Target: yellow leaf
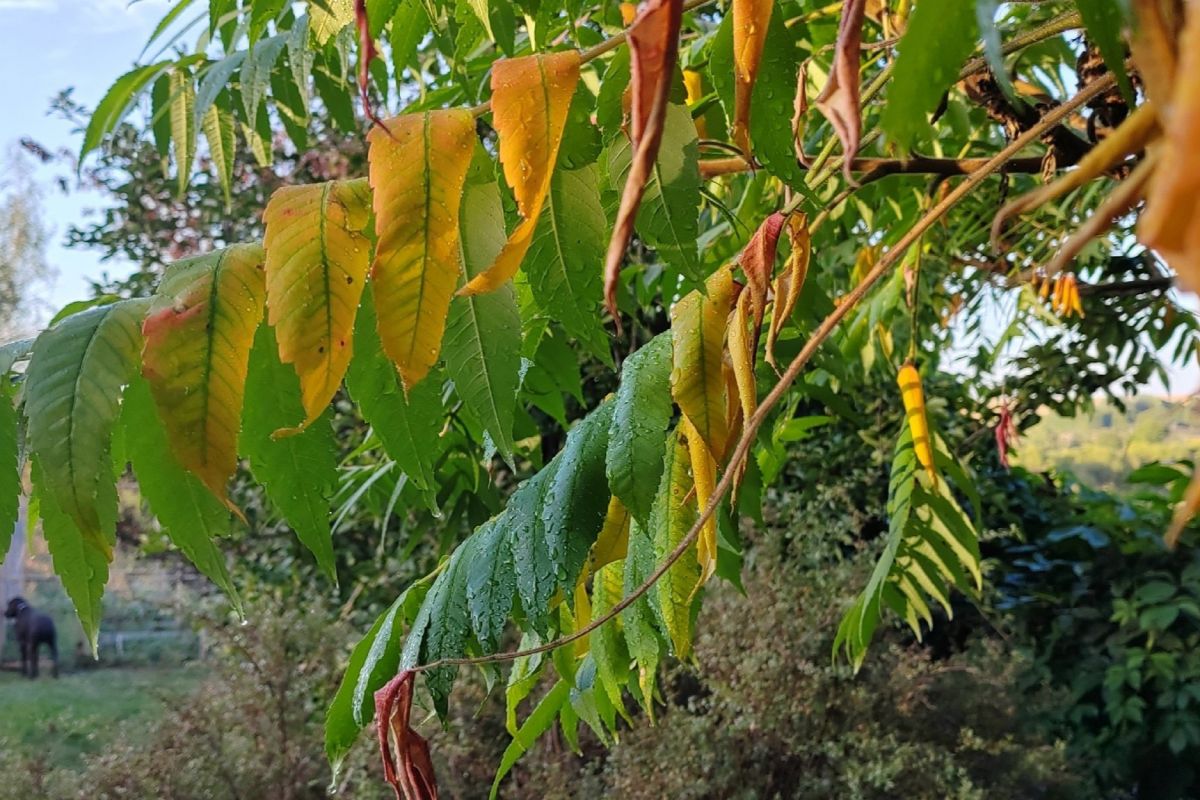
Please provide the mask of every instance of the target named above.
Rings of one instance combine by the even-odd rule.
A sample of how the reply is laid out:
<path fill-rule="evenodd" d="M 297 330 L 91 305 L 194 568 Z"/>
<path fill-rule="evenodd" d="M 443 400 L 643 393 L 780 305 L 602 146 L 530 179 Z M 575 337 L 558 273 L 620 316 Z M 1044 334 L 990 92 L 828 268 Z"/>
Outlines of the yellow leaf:
<path fill-rule="evenodd" d="M 766 35 L 775 0 L 733 0 L 732 6 L 733 22 L 733 50 L 735 77 L 734 116 L 731 137 L 747 158 L 751 154 L 749 127 L 752 91 L 758 72 L 764 47 Z"/>
<path fill-rule="evenodd" d="M 811 254 L 811 242 L 806 214 L 793 214 L 787 220 L 787 233 L 792 247 L 783 271 L 775 280 L 773 285 L 774 305 L 766 345 L 766 361 L 775 367 L 774 346 L 779 333 L 792 314 L 794 310 L 806 278 Z"/>
<path fill-rule="evenodd" d="M 934 462 L 932 440 L 927 421 L 925 403 L 920 376 L 912 362 L 906 362 L 900 370 L 897 379 L 902 395 L 902 399 L 911 433 L 915 455 L 928 474 L 934 486 L 938 486 L 938 478 Z"/>
<path fill-rule="evenodd" d="M 377 240 L 375 257 L 371 270 L 380 339 L 386 353 L 396 365 L 407 392 L 424 377 L 438 358 L 450 303 L 462 267 L 459 240 L 459 210 L 464 183 L 476 142 L 474 119 L 468 110 L 455 109 L 400 116 L 374 128 L 369 135 L 369 175 L 374 194 Z"/>
<path fill-rule="evenodd" d="M 351 0 L 309 0 L 308 4 L 310 21 L 309 27 L 315 40 L 318 45 L 323 45 L 350 23 L 354 21 L 354 7 Z"/>
<path fill-rule="evenodd" d="M 610 499 L 602 529 L 592 548 L 588 566 L 589 571 L 595 572 L 605 565 L 625 558 L 628 546 L 630 519 L 630 513 L 614 494 Z"/>
<path fill-rule="evenodd" d="M 142 371 L 147 380 L 177 460 L 228 506 L 226 484 L 236 469 L 238 437 L 250 349 L 265 308 L 264 249 L 257 244 L 239 245 L 174 263 L 165 274 L 143 326 Z"/>
<path fill-rule="evenodd" d="M 755 350 L 750 329 L 752 318 L 752 293 L 746 289 L 739 296 L 728 335 L 728 346 L 730 358 L 735 377 L 743 418 L 747 420 L 754 414 L 757 406 L 757 396 L 755 372 Z"/>
<path fill-rule="evenodd" d="M 484 272 L 474 277 L 459 293 L 469 295 L 492 291 L 515 275 L 531 243 L 555 166 L 569 107 L 579 79 L 580 58 L 576 50 L 496 61 L 492 69 L 492 101 L 493 123 L 499 138 L 499 155 L 507 183 L 512 187 L 522 219 L 493 264 Z"/>
<path fill-rule="evenodd" d="M 717 464 L 701 437 L 685 416 L 680 422 L 680 431 L 686 439 L 698 512 L 702 513 L 707 506 L 715 488 Z M 696 589 L 703 585 L 715 571 L 717 563 L 717 527 L 715 513 L 704 524 L 698 536 L 696 557 L 700 570 Z"/>
<path fill-rule="evenodd" d="M 670 379 L 672 395 L 683 413 L 708 447 L 713 457 L 719 459 L 724 454 L 728 438 L 728 420 L 726 414 L 726 393 L 722 370 L 722 360 L 727 326 L 733 294 L 732 272 L 728 266 L 720 269 L 709 278 L 706 285 L 707 297 L 697 289 L 679 300 L 671 311 L 673 351 L 673 364 Z"/>
<path fill-rule="evenodd" d="M 293 365 L 299 377 L 305 418 L 298 428 L 278 431 L 277 436 L 298 432 L 315 420 L 335 395 L 351 358 L 353 326 L 369 262 L 369 242 L 364 232 L 370 215 L 367 182 L 359 180 L 279 188 L 272 196 L 264 213 L 268 323 L 275 328 L 281 361 Z"/>
<path fill-rule="evenodd" d="M 1146 208 L 1138 227 L 1138 239 L 1157 251 L 1178 274 L 1180 285 L 1193 291 L 1200 291 L 1200 155 L 1196 150 L 1200 135 L 1200 10 L 1194 2 L 1187 6 L 1187 20 L 1181 35 L 1178 64 L 1169 104 L 1163 114 L 1164 136 L 1159 157 L 1161 168 L 1156 169 L 1146 196 Z"/>

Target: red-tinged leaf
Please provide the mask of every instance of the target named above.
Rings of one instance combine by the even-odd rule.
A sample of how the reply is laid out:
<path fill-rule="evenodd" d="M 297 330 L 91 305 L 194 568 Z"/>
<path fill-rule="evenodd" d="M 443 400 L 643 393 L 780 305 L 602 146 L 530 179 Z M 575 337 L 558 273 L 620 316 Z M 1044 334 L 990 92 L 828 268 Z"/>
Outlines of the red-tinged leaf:
<path fill-rule="evenodd" d="M 395 790 L 398 800 L 437 800 L 438 792 L 428 742 L 411 727 L 410 719 L 416 673 L 411 670 L 404 670 L 375 693 L 376 719 L 385 779 Z"/>
<path fill-rule="evenodd" d="M 831 123 L 843 146 L 844 154 L 843 168 L 847 179 L 851 180 L 851 163 L 858 150 L 861 134 L 860 59 L 861 35 L 867 0 L 845 0 L 839 25 L 834 61 L 827 84 L 816 100 L 816 105 Z"/>
<path fill-rule="evenodd" d="M 605 301 L 619 329 L 620 324 L 616 306 L 616 291 L 620 267 L 633 232 L 635 219 L 661 143 L 670 91 L 671 81 L 678 55 L 678 44 L 682 13 L 682 0 L 648 0 L 640 9 L 628 32 L 631 61 L 632 102 L 631 107 L 631 128 L 634 151 L 605 262 Z"/>
<path fill-rule="evenodd" d="M 366 6 L 366 0 L 355 0 L 355 19 L 359 42 L 359 56 L 357 76 L 359 93 L 364 113 L 376 126 L 385 127 L 383 122 L 378 118 L 371 104 L 368 91 L 370 79 L 369 68 L 370 64 L 378 55 L 374 39 L 371 35 L 371 27 Z"/>
<path fill-rule="evenodd" d="M 226 495 L 226 485 L 237 466 L 237 444 L 251 344 L 263 315 L 265 295 L 262 248 L 258 245 L 235 245 L 216 252 L 176 262 L 166 272 L 142 328 L 143 337 L 142 368 L 174 454 L 180 465 L 196 476 L 220 500 L 240 515 Z"/>
<path fill-rule="evenodd" d="M 373 190 L 377 241 L 371 272 L 380 339 L 386 353 L 397 366 L 406 392 L 423 379 L 438 359 L 450 304 L 461 269 L 459 214 L 465 179 L 476 142 L 474 119 L 464 108 L 403 115 L 387 120 L 385 128 L 374 128 L 368 136 L 370 182 Z"/>
<path fill-rule="evenodd" d="M 733 0 L 732 6 L 733 22 L 733 52 L 735 72 L 734 101 L 734 116 L 731 134 L 733 141 L 748 159 L 752 153 L 749 135 L 752 91 L 756 80 L 775 0 Z"/>
<path fill-rule="evenodd" d="M 773 276 L 778 243 L 786 217 L 781 212 L 775 212 L 766 218 L 752 237 L 740 255 L 739 262 L 746 276 L 755 327 L 754 342 L 758 340 L 758 331 L 764 318 L 768 286 Z"/>
<path fill-rule="evenodd" d="M 811 239 L 808 226 L 807 216 L 803 214 L 792 214 L 787 221 L 787 232 L 791 245 L 791 250 L 783 271 L 775 280 L 773 288 L 774 306 L 766 346 L 766 359 L 768 364 L 775 366 L 774 347 L 778 335 L 784 324 L 790 317 L 794 310 L 806 278 L 811 254 Z"/>
<path fill-rule="evenodd" d="M 499 155 L 507 183 L 512 187 L 522 219 L 491 266 L 470 280 L 458 293 L 472 295 L 495 290 L 515 275 L 532 242 L 539 217 L 548 194 L 571 101 L 579 80 L 580 57 L 576 50 L 496 61 L 492 69 L 492 100 L 493 122 L 499 138 Z"/>

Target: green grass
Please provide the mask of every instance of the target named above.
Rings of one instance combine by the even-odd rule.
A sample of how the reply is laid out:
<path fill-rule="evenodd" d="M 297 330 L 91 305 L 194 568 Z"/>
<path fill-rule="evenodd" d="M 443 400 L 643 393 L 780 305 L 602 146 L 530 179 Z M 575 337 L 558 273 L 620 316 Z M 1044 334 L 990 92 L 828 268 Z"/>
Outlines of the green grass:
<path fill-rule="evenodd" d="M 198 685 L 205 673 L 201 668 L 174 667 L 153 669 L 99 669 L 65 674 L 58 680 L 50 679 L 48 670 L 34 682 L 11 672 L 0 673 L 0 741 L 28 756 L 42 758 L 55 767 L 79 768 L 82 755 L 99 751 L 117 737 L 127 738 L 150 726 L 136 723 L 153 721 L 162 715 L 168 704 L 177 701 Z M 43 658 L 42 668 L 48 668 L 48 662 Z"/>

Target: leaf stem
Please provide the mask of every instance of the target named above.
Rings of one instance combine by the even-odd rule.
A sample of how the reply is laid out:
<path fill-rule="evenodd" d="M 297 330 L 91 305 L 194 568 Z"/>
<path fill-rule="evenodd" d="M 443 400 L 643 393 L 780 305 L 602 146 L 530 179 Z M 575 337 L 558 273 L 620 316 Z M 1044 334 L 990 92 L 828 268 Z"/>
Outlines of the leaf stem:
<path fill-rule="evenodd" d="M 1093 82 L 1069 100 L 1048 112 L 1041 120 L 974 171 L 917 221 L 892 248 L 882 255 L 876 264 L 820 324 L 752 416 L 746 420 L 742 434 L 708 503 L 688 532 L 642 584 L 620 600 L 607 612 L 579 630 L 534 647 L 475 657 L 445 658 L 414 667 L 414 671 L 424 671 L 447 666 L 465 666 L 504 662 L 541 654 L 578 641 L 613 619 L 649 591 L 695 542 L 703 526 L 711 519 L 731 488 L 734 476 L 748 457 L 760 427 L 820 347 L 830 336 L 842 320 L 866 295 L 873 285 L 892 268 L 924 233 L 972 190 L 1047 131 L 1059 124 L 1077 109 L 1116 84 L 1110 73 Z"/>

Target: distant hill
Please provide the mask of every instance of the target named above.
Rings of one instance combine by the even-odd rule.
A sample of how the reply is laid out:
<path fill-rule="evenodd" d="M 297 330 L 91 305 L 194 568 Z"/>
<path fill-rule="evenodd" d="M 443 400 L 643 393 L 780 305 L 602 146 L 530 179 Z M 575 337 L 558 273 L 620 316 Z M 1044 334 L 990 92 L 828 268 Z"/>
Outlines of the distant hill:
<path fill-rule="evenodd" d="M 1018 441 L 1015 461 L 1032 470 L 1060 469 L 1071 472 L 1084 483 L 1099 489 L 1118 490 L 1129 487 L 1124 478 L 1135 468 L 1153 460 L 1169 462 L 1181 459 L 1195 459 L 1200 453 L 1200 396 L 1177 401 L 1156 397 L 1141 396 L 1128 399 L 1124 413 L 1109 401 L 1099 401 L 1093 413 L 1072 418 L 1047 415 Z"/>

